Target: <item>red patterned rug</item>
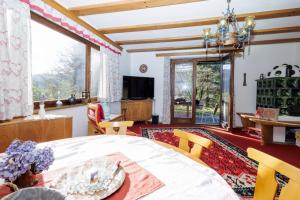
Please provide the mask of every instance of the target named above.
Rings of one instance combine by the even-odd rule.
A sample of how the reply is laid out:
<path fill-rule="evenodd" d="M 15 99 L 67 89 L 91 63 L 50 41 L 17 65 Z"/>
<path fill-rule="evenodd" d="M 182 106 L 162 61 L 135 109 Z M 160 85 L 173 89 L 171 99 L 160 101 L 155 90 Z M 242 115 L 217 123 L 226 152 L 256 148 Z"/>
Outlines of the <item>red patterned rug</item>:
<path fill-rule="evenodd" d="M 236 193 L 240 195 L 243 199 L 252 199 L 254 191 L 257 169 L 258 164 L 254 161 L 247 157 L 247 153 L 239 148 L 233 145 L 227 141 L 205 129 L 201 128 L 179 128 L 181 129 L 201 136 L 209 139 L 214 142 L 213 146 L 209 149 L 204 149 L 202 153 L 201 160 L 202 160 L 221 175 L 233 189 Z M 173 135 L 173 128 L 142 128 L 142 136 L 148 138 L 164 142 L 178 147 L 179 138 Z M 284 185 L 287 180 L 283 177 L 277 174 L 277 179 L 279 183 Z"/>

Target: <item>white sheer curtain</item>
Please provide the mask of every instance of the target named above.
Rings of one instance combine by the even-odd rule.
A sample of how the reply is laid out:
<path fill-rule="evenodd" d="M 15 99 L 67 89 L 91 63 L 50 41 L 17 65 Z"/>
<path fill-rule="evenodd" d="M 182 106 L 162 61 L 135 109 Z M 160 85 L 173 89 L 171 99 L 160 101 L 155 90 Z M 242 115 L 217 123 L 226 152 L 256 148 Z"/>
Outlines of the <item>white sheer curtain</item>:
<path fill-rule="evenodd" d="M 30 10 L 28 5 L 20 2 L 19 0 L 0 0 L 0 120 L 6 120 L 18 116 L 25 116 L 33 114 L 32 86 L 31 77 L 31 43 L 30 20 Z"/>
<path fill-rule="evenodd" d="M 164 60 L 164 82 L 163 89 L 164 87 L 163 94 L 163 111 L 162 122 L 166 124 L 169 124 L 170 122 L 170 114 L 171 98 L 170 81 L 170 70 L 171 68 L 170 63 L 170 59 L 169 57 L 165 57 Z"/>
<path fill-rule="evenodd" d="M 101 71 L 99 88 L 98 93 L 99 98 L 106 101 L 107 102 L 111 102 L 120 101 L 122 96 L 121 82 L 120 67 L 120 56 L 110 51 L 105 49 L 101 49 Z"/>

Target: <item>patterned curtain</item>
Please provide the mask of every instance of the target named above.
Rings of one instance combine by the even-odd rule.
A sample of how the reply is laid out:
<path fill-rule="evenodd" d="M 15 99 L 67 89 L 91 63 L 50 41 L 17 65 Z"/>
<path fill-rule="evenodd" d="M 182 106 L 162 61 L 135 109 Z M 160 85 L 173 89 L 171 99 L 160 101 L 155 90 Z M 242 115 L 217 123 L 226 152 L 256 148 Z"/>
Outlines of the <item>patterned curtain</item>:
<path fill-rule="evenodd" d="M 164 87 L 163 94 L 163 111 L 162 122 L 166 124 L 169 124 L 170 122 L 170 114 L 171 98 L 170 81 L 170 70 L 171 68 L 170 63 L 170 59 L 169 57 L 165 57 L 164 60 L 164 84 L 163 89 Z"/>
<path fill-rule="evenodd" d="M 33 114 L 32 86 L 31 77 L 31 43 L 30 20 L 30 10 L 28 5 L 22 3 L 18 0 L 0 0 L 0 120 L 6 120 L 18 116 L 25 116 Z"/>
<path fill-rule="evenodd" d="M 120 101 L 122 96 L 121 80 L 120 69 L 120 56 L 106 49 L 101 49 L 101 66 L 100 85 L 98 93 L 99 94 L 99 98 L 107 102 L 111 102 Z"/>
<path fill-rule="evenodd" d="M 31 76 L 31 56 L 30 11 L 29 6 L 17 0 L 0 0 L 0 120 L 6 120 L 18 116 L 24 116 L 31 115 L 33 112 L 32 89 Z"/>

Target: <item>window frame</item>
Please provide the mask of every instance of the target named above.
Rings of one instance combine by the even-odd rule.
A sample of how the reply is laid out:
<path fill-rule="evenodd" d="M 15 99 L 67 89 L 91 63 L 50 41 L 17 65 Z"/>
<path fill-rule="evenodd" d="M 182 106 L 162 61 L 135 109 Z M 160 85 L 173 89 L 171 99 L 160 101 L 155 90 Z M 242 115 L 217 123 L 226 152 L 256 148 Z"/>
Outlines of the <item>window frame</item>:
<path fill-rule="evenodd" d="M 86 46 L 85 65 L 85 92 L 90 92 L 91 84 L 91 48 L 100 51 L 100 46 L 99 46 L 80 36 L 70 31 L 51 21 L 31 11 L 31 20 L 32 20 L 53 30 L 58 32 L 79 42 L 85 45 Z M 58 100 L 46 100 L 45 103 L 45 108 L 55 108 L 56 106 L 56 101 Z M 87 100 L 83 98 L 77 98 L 74 104 L 81 104 L 87 102 Z M 63 106 L 67 105 L 67 107 L 71 105 L 68 100 L 69 99 L 62 99 Z M 34 109 L 38 109 L 40 101 L 34 101 Z M 92 101 L 96 101 L 98 97 L 90 97 L 91 102 Z"/>

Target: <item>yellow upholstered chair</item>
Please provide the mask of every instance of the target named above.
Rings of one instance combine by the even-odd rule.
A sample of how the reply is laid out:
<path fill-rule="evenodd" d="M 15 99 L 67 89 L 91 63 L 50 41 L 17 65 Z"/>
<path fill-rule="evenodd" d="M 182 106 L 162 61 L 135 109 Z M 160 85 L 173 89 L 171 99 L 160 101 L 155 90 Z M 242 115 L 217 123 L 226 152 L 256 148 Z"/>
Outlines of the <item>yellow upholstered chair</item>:
<path fill-rule="evenodd" d="M 187 152 L 188 152 L 193 156 L 197 158 L 200 158 L 202 151 L 202 149 L 203 147 L 208 148 L 212 145 L 212 141 L 208 139 L 202 137 L 191 133 L 176 129 L 174 129 L 174 135 L 180 138 L 179 144 L 179 148 Z M 192 149 L 191 150 L 188 144 L 190 140 L 192 143 L 193 141 L 194 145 Z"/>
<path fill-rule="evenodd" d="M 278 184 L 275 178 L 275 172 L 278 172 L 288 177 L 290 182 L 282 188 L 279 198 L 279 200 L 293 200 L 300 199 L 300 169 L 293 166 L 283 161 L 271 156 L 267 154 L 252 148 L 248 148 L 247 151 L 250 158 L 259 162 L 258 170 L 257 175 L 254 196 L 253 200 L 273 200 L 276 194 L 276 189 L 277 191 Z"/>
<path fill-rule="evenodd" d="M 132 127 L 134 123 L 133 121 L 122 121 L 118 122 L 102 122 L 98 123 L 99 129 L 101 129 L 105 128 L 105 134 L 123 135 L 127 135 L 126 134 L 130 135 L 134 135 L 136 134 L 132 132 L 128 132 L 127 129 L 128 127 Z"/>

